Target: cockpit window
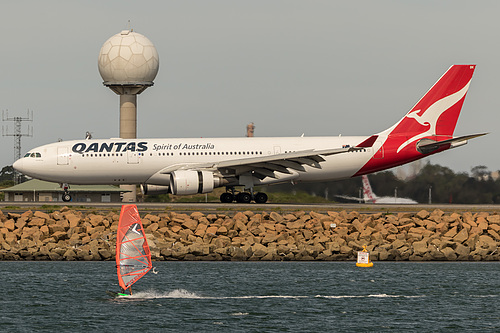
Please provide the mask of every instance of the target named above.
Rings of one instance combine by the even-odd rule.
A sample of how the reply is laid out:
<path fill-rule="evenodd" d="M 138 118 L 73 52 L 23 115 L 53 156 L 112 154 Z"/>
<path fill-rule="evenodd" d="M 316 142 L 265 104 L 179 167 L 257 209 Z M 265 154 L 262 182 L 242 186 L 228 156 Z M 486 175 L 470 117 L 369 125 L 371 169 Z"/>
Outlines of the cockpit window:
<path fill-rule="evenodd" d="M 29 152 L 25 154 L 24 157 L 39 158 L 41 158 L 41 153 L 37 152 Z"/>

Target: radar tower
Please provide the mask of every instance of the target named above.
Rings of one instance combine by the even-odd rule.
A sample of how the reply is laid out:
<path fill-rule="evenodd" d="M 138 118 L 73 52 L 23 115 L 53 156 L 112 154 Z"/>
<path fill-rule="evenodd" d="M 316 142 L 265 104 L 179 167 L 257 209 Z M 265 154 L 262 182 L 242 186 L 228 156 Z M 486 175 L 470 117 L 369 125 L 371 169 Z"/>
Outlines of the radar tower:
<path fill-rule="evenodd" d="M 98 68 L 104 85 L 120 96 L 120 138 L 127 139 L 133 139 L 137 138 L 137 95 L 141 93 L 149 87 L 153 86 L 153 81 L 158 72 L 159 66 L 159 57 L 156 48 L 148 38 L 130 29 L 124 30 L 108 39 L 103 45 L 100 51 L 98 61 Z M 132 202 L 136 201 L 136 184 L 130 185 L 121 185 L 121 188 L 125 190 L 123 197 L 123 202 Z M 129 156 L 129 161 L 135 161 L 132 163 L 139 163 L 139 157 L 136 152 L 129 152 L 136 156 Z"/>

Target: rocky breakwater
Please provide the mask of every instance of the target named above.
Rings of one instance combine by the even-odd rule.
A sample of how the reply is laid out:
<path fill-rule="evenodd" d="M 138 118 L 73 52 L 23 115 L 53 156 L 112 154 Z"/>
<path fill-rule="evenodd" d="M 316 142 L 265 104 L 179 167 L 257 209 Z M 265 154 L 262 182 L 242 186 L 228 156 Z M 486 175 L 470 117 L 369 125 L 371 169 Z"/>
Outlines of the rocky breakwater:
<path fill-rule="evenodd" d="M 370 252 L 372 260 L 453 261 L 467 261 L 500 260 L 500 215 L 485 213 L 456 213 L 446 214 L 440 210 L 429 212 L 423 210 L 417 213 L 378 214 L 363 214 L 353 211 L 329 212 L 325 214 L 304 211 L 280 214 L 275 212 L 267 213 L 240 212 L 230 215 L 193 213 L 188 215 L 169 212 L 154 214 L 141 214 L 143 223 L 154 260 L 255 260 L 270 261 L 293 260 L 355 260 L 357 252 L 365 245 Z M 83 213 L 66 208 L 50 213 L 28 211 L 22 214 L 0 213 L 0 260 L 114 260 L 118 212 L 98 213 Z"/>

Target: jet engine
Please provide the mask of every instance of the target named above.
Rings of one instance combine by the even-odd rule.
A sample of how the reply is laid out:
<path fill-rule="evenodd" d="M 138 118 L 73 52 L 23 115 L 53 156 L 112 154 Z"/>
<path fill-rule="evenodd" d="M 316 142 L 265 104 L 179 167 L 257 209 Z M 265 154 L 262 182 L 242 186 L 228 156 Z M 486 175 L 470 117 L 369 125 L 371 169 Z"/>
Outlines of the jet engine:
<path fill-rule="evenodd" d="M 169 186 L 158 185 L 142 184 L 141 185 L 141 190 L 144 195 L 151 195 L 166 194 L 170 193 L 170 189 Z"/>
<path fill-rule="evenodd" d="M 214 188 L 222 186 L 224 182 L 224 179 L 215 175 L 211 171 L 188 170 L 179 170 L 171 173 L 170 175 L 171 193 L 175 195 L 187 195 L 199 193 L 206 193 L 211 192 Z"/>

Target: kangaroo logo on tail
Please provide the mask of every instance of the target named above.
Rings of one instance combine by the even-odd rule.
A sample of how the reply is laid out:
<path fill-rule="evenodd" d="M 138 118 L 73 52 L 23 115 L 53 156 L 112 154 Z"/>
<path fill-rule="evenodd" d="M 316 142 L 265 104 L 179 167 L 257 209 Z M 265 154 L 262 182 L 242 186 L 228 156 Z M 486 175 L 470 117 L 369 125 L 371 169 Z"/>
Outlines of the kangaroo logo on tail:
<path fill-rule="evenodd" d="M 428 136 L 432 136 L 437 134 L 436 127 L 438 121 L 442 114 L 451 107 L 464 98 L 468 90 L 470 83 L 470 79 L 469 82 L 460 90 L 453 94 L 443 98 L 437 101 L 421 114 L 421 110 L 410 111 L 406 116 L 407 119 L 412 118 L 417 121 L 420 125 L 430 127 L 426 131 L 413 136 L 398 147 L 397 152 L 398 153 L 405 147 L 412 142 Z"/>
<path fill-rule="evenodd" d="M 374 152 L 371 158 L 357 171 L 356 176 L 378 171 L 404 164 L 441 151 L 466 143 L 468 139 L 473 138 L 480 135 L 472 135 L 460 137 L 454 137 L 455 129 L 476 65 L 452 65 L 441 77 L 399 122 L 387 129 L 379 133 Z"/>

